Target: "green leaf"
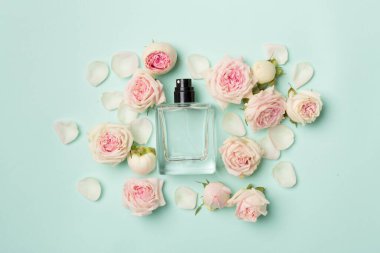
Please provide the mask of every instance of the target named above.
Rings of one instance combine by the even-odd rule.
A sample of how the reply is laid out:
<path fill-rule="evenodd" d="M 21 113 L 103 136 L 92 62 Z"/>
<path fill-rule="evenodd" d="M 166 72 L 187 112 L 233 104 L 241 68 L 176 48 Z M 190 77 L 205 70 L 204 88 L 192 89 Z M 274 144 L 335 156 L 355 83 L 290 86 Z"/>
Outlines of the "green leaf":
<path fill-rule="evenodd" d="M 295 89 L 291 86 L 290 87 L 288 91 L 288 98 L 292 92 L 294 95 L 297 94 Z"/>
<path fill-rule="evenodd" d="M 260 91 L 259 87 L 258 86 L 257 84 L 252 90 L 252 94 L 254 95 L 259 93 Z"/>
<path fill-rule="evenodd" d="M 276 59 L 272 58 L 268 61 L 270 62 L 276 66 L 277 68 L 278 64 L 278 63 Z"/>
<path fill-rule="evenodd" d="M 250 98 L 243 98 L 242 100 L 243 104 L 244 104 L 248 103 L 249 99 Z"/>
<path fill-rule="evenodd" d="M 282 68 L 283 67 L 276 67 L 276 72 L 275 77 L 278 77 L 284 74 L 284 72 Z"/>
<path fill-rule="evenodd" d="M 265 188 L 263 187 L 255 187 L 255 189 L 262 192 L 263 193 L 265 193 Z"/>
<path fill-rule="evenodd" d="M 195 215 L 197 215 L 200 211 L 202 209 L 203 203 L 195 210 Z"/>
<path fill-rule="evenodd" d="M 253 188 L 254 187 L 253 184 L 247 184 L 249 185 L 245 188 L 247 189 L 248 189 L 248 190 Z"/>

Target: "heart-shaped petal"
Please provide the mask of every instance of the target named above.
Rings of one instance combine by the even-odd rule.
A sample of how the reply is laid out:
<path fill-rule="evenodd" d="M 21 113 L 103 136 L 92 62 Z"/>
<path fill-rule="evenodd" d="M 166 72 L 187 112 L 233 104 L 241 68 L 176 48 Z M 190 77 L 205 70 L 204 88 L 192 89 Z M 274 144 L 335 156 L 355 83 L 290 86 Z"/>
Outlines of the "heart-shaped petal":
<path fill-rule="evenodd" d="M 277 125 L 277 126 L 269 128 L 268 133 L 268 135 L 275 148 L 279 150 L 284 150 L 290 147 L 294 142 L 294 134 L 292 130 L 288 127 L 284 125 Z"/>
<path fill-rule="evenodd" d="M 139 60 L 137 54 L 127 51 L 123 51 L 113 55 L 111 65 L 112 70 L 121 78 L 126 78 L 132 75 L 138 68 L 139 64 Z"/>
<path fill-rule="evenodd" d="M 279 159 L 280 155 L 280 151 L 274 146 L 271 140 L 267 134 L 263 139 L 260 140 L 260 145 L 264 151 L 264 153 L 263 157 L 270 160 L 275 160 Z"/>
<path fill-rule="evenodd" d="M 134 141 L 139 144 L 145 144 L 148 142 L 153 130 L 153 127 L 151 122 L 148 118 L 144 117 L 145 118 L 140 118 L 133 120 L 130 124 L 130 129 L 133 136 Z"/>
<path fill-rule="evenodd" d="M 118 108 L 123 99 L 123 93 L 119 91 L 113 91 L 111 92 L 104 92 L 102 95 L 101 100 L 104 107 L 108 110 L 114 110 Z"/>
<path fill-rule="evenodd" d="M 277 164 L 273 169 L 272 174 L 274 178 L 278 183 L 281 187 L 289 188 L 293 187 L 296 183 L 296 176 L 295 171 L 291 163 L 289 162 L 282 161 Z"/>
<path fill-rule="evenodd" d="M 78 192 L 82 195 L 87 199 L 91 201 L 97 201 L 100 197 L 102 192 L 100 183 L 97 179 L 89 177 L 83 179 L 78 182 L 77 187 Z"/>
<path fill-rule="evenodd" d="M 311 64 L 306 62 L 301 62 L 303 63 L 298 63 L 295 67 L 293 73 L 293 78 L 292 76 L 293 81 L 295 84 L 295 88 L 297 89 L 301 87 L 309 81 L 312 77 L 314 73 L 314 70 Z"/>
<path fill-rule="evenodd" d="M 196 54 L 192 54 L 187 57 L 187 65 L 188 71 L 190 75 L 193 79 L 204 79 L 207 73 L 210 68 L 210 64 L 208 59 L 204 56 Z"/>
<path fill-rule="evenodd" d="M 87 79 L 90 84 L 94 86 L 98 86 L 99 85 L 104 81 L 106 80 L 109 74 L 109 70 L 108 66 L 105 62 L 99 61 L 94 61 L 88 65 L 87 72 Z"/>
<path fill-rule="evenodd" d="M 129 124 L 138 117 L 138 113 L 130 109 L 130 108 L 126 103 L 122 102 L 121 102 L 118 108 L 117 115 L 120 122 L 124 124 Z"/>
<path fill-rule="evenodd" d="M 279 65 L 281 65 L 285 64 L 288 60 L 288 51 L 286 47 L 286 46 L 278 44 L 265 44 L 264 46 L 266 53 L 268 59 L 275 59 Z"/>
<path fill-rule="evenodd" d="M 63 144 L 68 144 L 75 140 L 78 136 L 79 134 L 79 130 L 76 122 L 72 121 L 56 121 L 53 126 L 53 127 L 57 134 Z"/>
<path fill-rule="evenodd" d="M 178 207 L 182 209 L 186 209 L 190 210 L 195 208 L 197 203 L 197 193 L 190 188 L 181 186 L 182 187 L 178 187 L 175 192 L 175 202 L 177 206 Z"/>
<path fill-rule="evenodd" d="M 239 136 L 243 136 L 246 134 L 246 130 L 243 123 L 241 119 L 237 114 L 232 112 L 225 113 L 222 121 L 222 126 L 223 130 L 232 135 Z"/>

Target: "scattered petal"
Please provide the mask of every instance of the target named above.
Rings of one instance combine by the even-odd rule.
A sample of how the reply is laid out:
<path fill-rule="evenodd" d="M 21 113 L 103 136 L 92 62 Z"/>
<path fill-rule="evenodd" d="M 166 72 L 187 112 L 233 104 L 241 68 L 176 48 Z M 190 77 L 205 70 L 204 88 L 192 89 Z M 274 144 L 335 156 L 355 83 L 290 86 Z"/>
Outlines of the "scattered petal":
<path fill-rule="evenodd" d="M 118 108 L 123 99 L 123 93 L 119 91 L 114 91 L 112 92 L 104 92 L 102 95 L 101 100 L 104 107 L 108 110 L 114 110 Z"/>
<path fill-rule="evenodd" d="M 120 52 L 116 54 L 112 57 L 111 67 L 114 72 L 121 78 L 126 78 L 132 75 L 138 68 L 139 64 L 139 60 L 137 54 L 136 54 L 132 52 L 124 51 L 125 52 Z"/>
<path fill-rule="evenodd" d="M 246 131 L 243 123 L 241 119 L 237 114 L 232 112 L 229 112 L 225 114 L 222 121 L 222 126 L 223 130 L 232 135 L 237 136 L 244 136 L 246 133 Z"/>
<path fill-rule="evenodd" d="M 106 80 L 109 74 L 109 70 L 108 65 L 104 62 L 98 61 L 94 61 L 88 65 L 87 72 L 87 79 L 90 84 L 94 86 L 98 86 L 99 85 L 104 81 Z"/>
<path fill-rule="evenodd" d="M 204 56 L 196 54 L 193 54 L 187 57 L 187 65 L 188 71 L 190 75 L 193 79 L 204 79 L 207 73 L 210 68 L 210 64 L 208 59 Z"/>
<path fill-rule="evenodd" d="M 133 136 L 134 141 L 139 144 L 146 144 L 148 141 L 152 133 L 153 129 L 152 123 L 149 119 L 145 117 L 146 118 L 139 118 L 132 121 L 130 125 L 130 129 Z"/>
<path fill-rule="evenodd" d="M 78 192 L 82 195 L 87 199 L 91 201 L 97 201 L 101 195 L 101 191 L 102 191 L 100 183 L 97 179 L 89 177 L 87 177 L 78 182 L 77 188 Z"/>
<path fill-rule="evenodd" d="M 274 146 L 271 140 L 267 134 L 263 139 L 260 140 L 260 144 L 263 150 L 264 150 L 264 154 L 263 157 L 267 159 L 274 160 L 275 160 L 279 159 L 280 155 L 280 151 Z"/>
<path fill-rule="evenodd" d="M 292 130 L 288 127 L 284 125 L 277 125 L 277 126 L 269 128 L 268 133 L 268 135 L 273 144 L 276 149 L 280 150 L 284 150 L 290 147 L 294 142 L 294 134 Z"/>
<path fill-rule="evenodd" d="M 190 210 L 195 208 L 197 203 L 197 193 L 190 188 L 188 187 L 178 187 L 175 192 L 175 202 L 177 206 L 178 207 L 182 209 L 188 209 Z"/>
<path fill-rule="evenodd" d="M 79 134 L 79 130 L 76 122 L 72 121 L 56 121 L 53 126 L 56 132 L 63 144 L 68 144 L 75 140 L 78 136 Z"/>
<path fill-rule="evenodd" d="M 285 64 L 288 60 L 288 51 L 286 47 L 287 46 L 276 44 L 265 44 L 264 47 L 266 51 L 267 58 L 270 59 L 275 59 L 279 65 L 281 65 Z"/>
<path fill-rule="evenodd" d="M 130 123 L 137 118 L 138 114 L 138 113 L 130 109 L 130 108 L 126 103 L 122 102 L 121 102 L 118 109 L 117 114 L 119 121 L 124 124 L 128 124 Z"/>
<path fill-rule="evenodd" d="M 296 176 L 295 171 L 291 163 L 289 162 L 282 161 L 277 164 L 273 169 L 272 174 L 274 178 L 278 183 L 281 187 L 289 188 L 293 187 L 296 183 Z"/>
<path fill-rule="evenodd" d="M 295 67 L 293 73 L 293 81 L 295 84 L 295 88 L 297 89 L 301 87 L 309 81 L 312 77 L 314 73 L 314 70 L 310 63 L 304 62 L 300 63 L 298 63 Z"/>

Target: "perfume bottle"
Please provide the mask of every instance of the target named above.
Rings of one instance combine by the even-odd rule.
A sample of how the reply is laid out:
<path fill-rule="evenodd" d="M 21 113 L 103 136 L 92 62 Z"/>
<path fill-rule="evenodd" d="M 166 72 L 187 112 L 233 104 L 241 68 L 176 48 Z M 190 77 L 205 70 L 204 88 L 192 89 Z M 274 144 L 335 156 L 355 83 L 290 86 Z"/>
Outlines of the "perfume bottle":
<path fill-rule="evenodd" d="M 177 79 L 174 94 L 174 104 L 161 104 L 156 107 L 156 122 L 157 154 L 158 166 L 160 174 L 182 175 L 187 174 L 211 174 L 215 172 L 216 168 L 216 146 L 214 126 L 214 108 L 209 104 L 195 103 L 195 94 L 192 86 L 191 79 Z"/>

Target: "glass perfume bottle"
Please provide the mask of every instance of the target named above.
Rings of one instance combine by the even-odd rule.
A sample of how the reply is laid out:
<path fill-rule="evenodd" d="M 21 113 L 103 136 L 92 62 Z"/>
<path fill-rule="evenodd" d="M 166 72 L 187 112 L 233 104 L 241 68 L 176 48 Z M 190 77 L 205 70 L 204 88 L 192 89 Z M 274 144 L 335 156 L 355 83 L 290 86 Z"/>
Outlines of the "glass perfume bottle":
<path fill-rule="evenodd" d="M 160 174 L 182 175 L 185 174 L 211 174 L 215 172 L 216 168 L 216 149 L 214 125 L 214 108 L 209 104 L 195 103 L 195 98 L 194 89 L 192 86 L 191 79 L 177 79 L 174 94 L 174 104 L 161 104 L 156 107 L 157 150 L 158 166 Z"/>

